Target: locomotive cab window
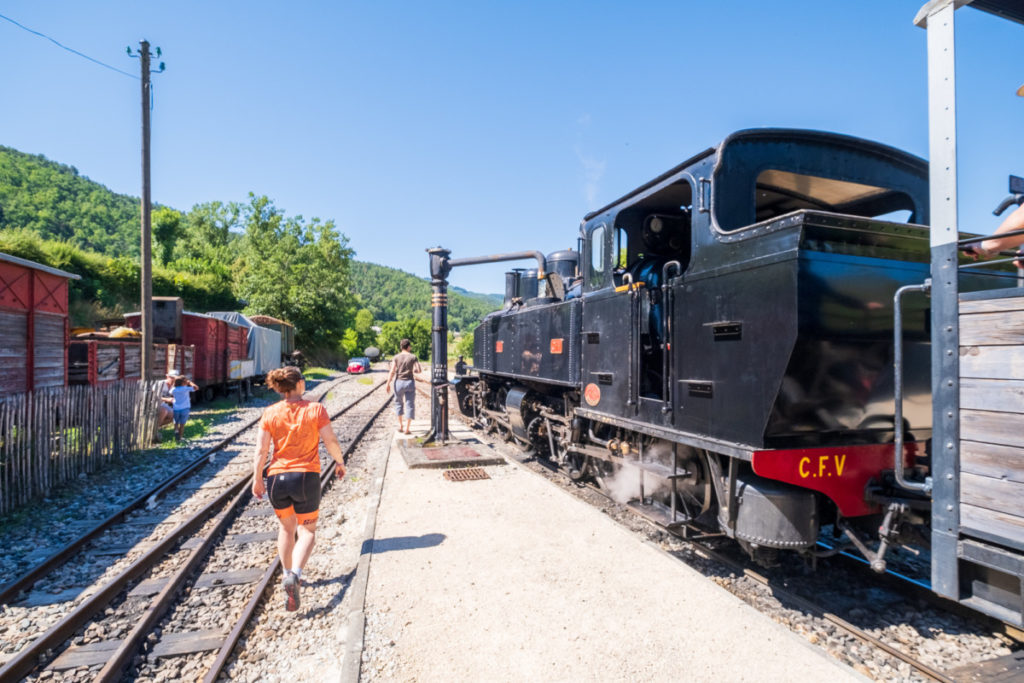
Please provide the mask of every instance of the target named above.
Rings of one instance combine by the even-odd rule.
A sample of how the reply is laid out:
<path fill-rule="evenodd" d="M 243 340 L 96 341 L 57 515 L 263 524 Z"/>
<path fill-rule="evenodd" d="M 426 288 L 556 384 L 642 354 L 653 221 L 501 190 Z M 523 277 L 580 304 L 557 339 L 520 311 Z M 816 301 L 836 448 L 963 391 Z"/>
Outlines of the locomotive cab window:
<path fill-rule="evenodd" d="M 890 220 L 906 219 L 911 217 L 913 206 L 909 197 L 901 193 L 895 193 L 886 188 L 830 178 L 806 175 L 769 168 L 758 175 L 755 184 L 755 222 L 760 222 L 802 209 L 816 210 Z"/>
<path fill-rule="evenodd" d="M 691 218 L 692 187 L 687 180 L 679 180 L 654 193 L 620 212 L 616 218 L 618 268 L 631 274 L 634 282 L 644 282 L 649 287 L 655 285 L 664 265 L 670 262 L 679 263 L 676 273 L 686 270 L 690 257 L 692 233 Z"/>
<path fill-rule="evenodd" d="M 833 213 L 880 220 L 928 224 L 928 179 L 917 158 L 867 141 L 808 131 L 758 131 L 740 133 L 726 140 L 720 148 L 712 181 L 712 209 L 715 224 L 720 231 L 731 232 L 801 210 Z"/>
<path fill-rule="evenodd" d="M 603 284 L 605 269 L 605 239 L 606 229 L 604 225 L 600 225 L 591 232 L 589 239 L 590 256 L 589 269 L 589 282 L 591 286 L 599 286 Z"/>

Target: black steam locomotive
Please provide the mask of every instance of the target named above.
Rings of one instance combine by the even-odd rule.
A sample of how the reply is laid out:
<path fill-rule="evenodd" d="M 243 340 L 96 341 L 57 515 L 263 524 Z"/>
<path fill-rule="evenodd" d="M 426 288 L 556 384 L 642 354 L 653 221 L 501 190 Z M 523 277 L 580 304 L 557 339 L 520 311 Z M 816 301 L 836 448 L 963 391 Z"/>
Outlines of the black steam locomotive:
<path fill-rule="evenodd" d="M 580 248 L 548 255 L 541 280 L 534 271 L 508 273 L 504 308 L 486 317 L 474 333 L 474 375 L 461 378 L 456 392 L 462 413 L 564 466 L 575 477 L 591 477 L 645 515 L 669 527 L 695 522 L 719 528 L 760 561 L 770 562 L 781 548 L 814 555 L 822 525 L 834 525 L 880 570 L 892 544 L 928 545 L 929 495 L 899 487 L 894 481 L 896 436 L 902 436 L 901 470 L 909 480 L 923 481 L 929 473 L 931 415 L 929 302 L 925 296 L 908 297 L 902 311 L 902 411 L 894 403 L 894 292 L 930 276 L 928 166 L 923 160 L 885 145 L 836 134 L 799 130 L 763 129 L 738 132 L 587 217 L 580 228 Z M 961 289 L 992 287 L 991 279 L 964 276 Z"/>

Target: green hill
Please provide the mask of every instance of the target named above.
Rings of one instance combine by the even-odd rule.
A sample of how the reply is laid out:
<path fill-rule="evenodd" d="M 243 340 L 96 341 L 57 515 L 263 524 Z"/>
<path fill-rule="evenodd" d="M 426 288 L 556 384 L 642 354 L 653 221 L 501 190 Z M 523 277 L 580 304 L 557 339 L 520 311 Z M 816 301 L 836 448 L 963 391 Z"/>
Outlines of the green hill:
<path fill-rule="evenodd" d="M 353 287 L 360 298 L 363 306 L 370 310 L 377 321 L 388 321 L 415 318 L 430 319 L 430 304 L 431 288 L 428 280 L 394 268 L 353 260 L 351 268 Z M 484 315 L 501 307 L 502 298 L 494 295 L 475 294 L 455 287 L 449 289 L 449 302 L 448 321 L 450 329 L 463 332 L 473 327 Z"/>
<path fill-rule="evenodd" d="M 103 313 L 137 308 L 140 207 L 138 198 L 116 193 L 82 175 L 73 167 L 0 145 L 0 250 L 84 275 L 84 279 L 72 285 L 76 309 L 75 322 L 88 322 L 89 318 L 103 317 Z M 187 213 L 170 209 L 154 213 L 155 295 L 183 295 L 187 306 L 199 311 L 233 307 L 238 284 L 232 282 L 234 265 L 225 259 L 239 250 L 229 243 L 240 236 L 239 214 L 234 206 L 211 202 Z M 381 322 L 430 317 L 430 284 L 426 280 L 398 270 L 374 264 L 351 261 L 351 278 L 364 306 Z M 501 296 L 477 294 L 453 287 L 450 293 L 449 324 L 454 331 L 472 327 L 484 314 L 501 307 Z"/>
<path fill-rule="evenodd" d="M 0 145 L 0 229 L 15 227 L 27 228 L 46 238 L 67 241 L 92 251 L 138 257 L 140 249 L 138 230 L 140 219 L 140 206 L 137 198 L 114 193 L 102 185 L 80 175 L 75 167 L 52 162 L 40 155 L 30 155 Z"/>

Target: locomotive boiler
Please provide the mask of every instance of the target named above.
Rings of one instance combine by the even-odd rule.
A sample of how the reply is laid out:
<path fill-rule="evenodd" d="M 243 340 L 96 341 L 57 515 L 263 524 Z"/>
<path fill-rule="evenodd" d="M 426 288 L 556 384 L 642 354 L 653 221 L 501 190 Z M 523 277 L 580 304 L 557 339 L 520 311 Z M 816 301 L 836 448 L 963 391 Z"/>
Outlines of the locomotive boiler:
<path fill-rule="evenodd" d="M 842 135 L 806 130 L 761 129 L 738 132 L 583 219 L 579 235 L 580 249 L 550 254 L 540 275 L 515 270 L 507 275 L 504 307 L 483 320 L 474 334 L 474 375 L 460 379 L 456 388 L 461 413 L 565 467 L 573 477 L 594 479 L 639 512 L 671 528 L 697 521 L 732 536 L 757 560 L 768 563 L 782 549 L 813 555 L 824 524 L 845 535 L 880 571 L 892 544 L 928 545 L 929 496 L 894 485 L 894 469 L 913 482 L 928 476 L 931 431 L 929 303 L 927 297 L 907 297 L 901 311 L 902 401 L 898 412 L 894 400 L 894 294 L 901 286 L 918 284 L 929 276 L 928 167 L 922 159 L 881 144 Z M 965 277 L 964 289 L 993 286 L 986 279 Z M 893 444 L 902 440 L 899 462 Z"/>

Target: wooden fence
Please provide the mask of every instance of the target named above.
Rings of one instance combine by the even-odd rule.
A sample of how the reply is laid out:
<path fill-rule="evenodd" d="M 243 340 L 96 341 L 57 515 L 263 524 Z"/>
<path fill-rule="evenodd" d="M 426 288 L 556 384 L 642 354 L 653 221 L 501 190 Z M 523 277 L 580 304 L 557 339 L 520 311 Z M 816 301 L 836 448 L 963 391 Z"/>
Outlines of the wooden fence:
<path fill-rule="evenodd" d="M 101 387 L 91 386 L 55 387 L 0 397 L 0 514 L 5 514 L 36 497 L 48 494 L 55 487 L 86 473 L 91 473 L 129 453 L 146 447 L 153 438 L 158 400 L 158 383 L 124 381 Z"/>

